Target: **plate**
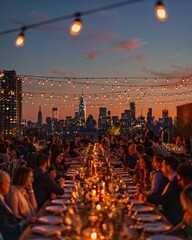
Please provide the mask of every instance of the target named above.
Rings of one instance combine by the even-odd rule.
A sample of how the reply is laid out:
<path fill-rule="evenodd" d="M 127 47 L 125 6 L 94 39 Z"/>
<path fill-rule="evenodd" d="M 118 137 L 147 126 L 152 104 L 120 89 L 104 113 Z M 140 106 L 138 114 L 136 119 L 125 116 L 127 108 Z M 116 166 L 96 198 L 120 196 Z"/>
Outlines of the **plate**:
<path fill-rule="evenodd" d="M 171 225 L 169 225 L 163 222 L 156 222 L 152 223 L 145 223 L 140 225 L 146 230 L 146 231 L 154 233 L 167 231 L 168 230 L 171 228 Z"/>
<path fill-rule="evenodd" d="M 154 210 L 154 207 L 143 205 L 134 205 L 131 209 L 132 211 L 145 212 L 149 212 Z"/>
<path fill-rule="evenodd" d="M 68 199 L 55 199 L 50 202 L 57 205 L 64 205 L 66 204 L 66 205 L 71 203 L 72 202 Z M 53 207 L 54 207 L 54 206 L 53 205 Z M 56 206 L 55 205 L 55 207 L 56 207 Z M 58 207 L 59 207 L 60 206 L 58 206 Z"/>
<path fill-rule="evenodd" d="M 49 212 L 56 213 L 61 213 L 65 211 L 66 210 L 66 206 L 54 205 L 56 206 L 49 206 L 45 207 L 45 210 Z M 60 200 L 58 199 L 57 199 L 55 200 Z M 52 201 L 54 201 L 53 199 Z"/>
<path fill-rule="evenodd" d="M 65 185 L 64 183 L 64 188 L 74 187 L 74 184 L 70 183 L 66 183 Z"/>
<path fill-rule="evenodd" d="M 71 190 L 70 193 L 66 193 L 63 195 L 59 195 L 56 197 L 64 199 L 68 199 L 72 197 Z"/>
<path fill-rule="evenodd" d="M 62 228 L 58 226 L 46 225 L 41 225 L 33 227 L 32 226 L 32 231 L 38 234 L 46 236 L 49 236 L 57 234 L 57 233 L 61 235 L 60 233 L 62 230 Z"/>
<path fill-rule="evenodd" d="M 134 204 L 140 204 L 140 205 L 144 203 L 143 201 L 136 199 L 129 199 L 129 203 L 130 202 Z"/>
<path fill-rule="evenodd" d="M 131 185 L 127 186 L 128 191 L 129 190 L 132 189 L 136 189 L 136 186 L 132 185 Z"/>
<path fill-rule="evenodd" d="M 157 214 L 137 214 L 135 217 L 136 220 L 139 220 L 149 222 L 153 222 L 157 220 L 160 220 L 161 218 L 161 216 Z"/>
<path fill-rule="evenodd" d="M 181 240 L 183 239 L 175 236 L 167 235 L 163 235 L 157 234 L 159 235 L 150 236 L 152 237 L 147 238 L 147 240 Z"/>
<path fill-rule="evenodd" d="M 72 192 L 72 189 L 70 188 L 66 188 L 64 189 L 65 193 L 64 196 L 66 194 L 67 192 L 67 194 Z M 57 197 L 62 196 L 64 195 L 58 195 L 59 196 Z"/>
<path fill-rule="evenodd" d="M 56 225 L 54 224 L 59 224 L 63 223 L 63 218 L 59 216 L 41 216 L 43 217 L 39 217 L 38 220 L 39 223 L 47 224 Z"/>
<path fill-rule="evenodd" d="M 135 189 L 128 189 L 128 193 L 136 193 L 138 191 Z"/>
<path fill-rule="evenodd" d="M 67 180 L 64 182 L 68 184 L 69 183 L 74 183 L 74 180 Z"/>

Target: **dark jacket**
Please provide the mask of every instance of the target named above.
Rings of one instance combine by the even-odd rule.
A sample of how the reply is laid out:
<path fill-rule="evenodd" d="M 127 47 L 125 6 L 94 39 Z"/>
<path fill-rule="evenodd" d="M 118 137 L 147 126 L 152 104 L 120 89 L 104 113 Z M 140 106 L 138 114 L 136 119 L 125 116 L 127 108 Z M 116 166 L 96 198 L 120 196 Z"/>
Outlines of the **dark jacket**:
<path fill-rule="evenodd" d="M 51 176 L 48 172 L 44 173 L 41 169 L 37 169 L 35 172 L 34 177 L 34 181 L 33 185 L 36 199 L 37 200 L 38 208 L 41 208 L 43 204 L 44 204 L 46 200 L 50 199 L 51 192 L 57 195 L 63 195 L 64 193 L 64 189 L 59 186 Z"/>
<path fill-rule="evenodd" d="M 0 199 L 0 232 L 2 233 L 3 237 L 4 240 L 17 240 L 19 237 L 21 233 L 21 225 L 20 227 L 19 223 L 15 217 L 8 211 Z"/>
<path fill-rule="evenodd" d="M 182 220 L 183 216 L 183 210 L 180 201 L 180 194 L 182 190 L 182 189 L 178 184 L 178 182 L 176 176 L 175 176 L 172 181 L 170 181 L 169 185 L 166 192 L 159 195 L 155 195 L 148 198 L 148 201 L 157 205 L 161 204 L 163 209 L 163 213 L 168 220 L 174 225 L 176 225 Z"/>

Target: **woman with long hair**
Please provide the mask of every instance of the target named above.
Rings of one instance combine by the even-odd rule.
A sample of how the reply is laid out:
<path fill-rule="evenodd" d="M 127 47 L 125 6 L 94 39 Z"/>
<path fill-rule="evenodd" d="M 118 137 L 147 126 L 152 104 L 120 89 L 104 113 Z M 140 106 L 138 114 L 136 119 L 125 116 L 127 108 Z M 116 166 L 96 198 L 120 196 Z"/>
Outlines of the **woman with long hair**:
<path fill-rule="evenodd" d="M 13 181 L 13 185 L 10 190 L 7 196 L 6 197 L 6 201 L 7 203 L 11 209 L 14 215 L 17 219 L 26 219 L 30 217 L 35 217 L 36 215 L 37 208 L 37 204 L 32 185 L 34 179 L 33 176 L 33 170 L 27 167 L 22 167 L 18 168 L 15 174 Z"/>

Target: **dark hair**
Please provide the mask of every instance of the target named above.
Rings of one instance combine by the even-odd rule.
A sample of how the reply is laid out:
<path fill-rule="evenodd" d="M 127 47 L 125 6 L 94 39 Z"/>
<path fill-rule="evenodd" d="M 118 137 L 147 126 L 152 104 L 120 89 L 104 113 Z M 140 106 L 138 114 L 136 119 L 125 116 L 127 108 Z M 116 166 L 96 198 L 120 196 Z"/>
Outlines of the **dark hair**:
<path fill-rule="evenodd" d="M 158 163 L 162 163 L 163 159 L 164 159 L 164 155 L 160 154 L 155 154 L 154 156 L 156 160 Z"/>
<path fill-rule="evenodd" d="M 68 147 L 69 148 L 70 145 L 66 143 L 64 143 L 63 146 L 63 147 L 65 151 Z"/>
<path fill-rule="evenodd" d="M 127 155 L 128 155 L 128 146 L 124 144 L 119 147 L 122 147 L 124 149 L 124 153 Z"/>
<path fill-rule="evenodd" d="M 145 148 L 142 144 L 138 144 L 136 147 L 136 151 L 140 154 L 144 154 L 145 152 Z"/>
<path fill-rule="evenodd" d="M 39 149 L 39 153 L 45 154 L 45 156 L 46 154 L 49 158 L 51 155 L 49 148 L 46 147 L 44 148 L 40 150 Z"/>
<path fill-rule="evenodd" d="M 7 148 L 5 144 L 4 143 L 0 143 L 0 153 L 2 153 L 6 154 L 7 152 Z"/>
<path fill-rule="evenodd" d="M 168 156 L 163 159 L 164 160 L 166 165 L 170 165 L 172 169 L 172 170 L 176 171 L 177 167 L 178 167 L 179 163 L 178 159 L 174 156 Z"/>
<path fill-rule="evenodd" d="M 188 164 L 181 164 L 177 169 L 177 171 L 176 169 L 178 175 L 185 179 L 190 179 L 188 180 L 192 181 L 192 165 Z"/>
<path fill-rule="evenodd" d="M 48 168 L 48 172 L 50 173 L 52 171 L 56 170 L 55 167 L 52 166 Z"/>
<path fill-rule="evenodd" d="M 157 143 L 159 142 L 159 138 L 156 134 L 153 138 L 153 140 L 156 144 Z"/>
<path fill-rule="evenodd" d="M 13 179 L 13 185 L 22 186 L 24 186 L 28 177 L 30 172 L 34 172 L 33 171 L 31 168 L 25 167 L 19 167 L 16 171 L 15 175 Z"/>
<path fill-rule="evenodd" d="M 154 157 L 155 153 L 154 149 L 152 147 L 148 147 L 146 151 L 146 154 L 150 156 L 152 159 Z"/>
<path fill-rule="evenodd" d="M 146 167 L 150 173 L 151 169 L 152 171 L 152 160 L 150 156 L 145 154 L 145 155 L 142 156 L 142 159 L 145 161 Z"/>
<path fill-rule="evenodd" d="M 56 163 L 56 159 L 62 152 L 63 154 L 63 151 L 58 149 L 57 150 L 55 149 L 52 153 L 51 159 L 51 163 L 55 163 L 54 164 Z"/>
<path fill-rule="evenodd" d="M 40 167 L 44 165 L 44 163 L 48 162 L 49 160 L 49 156 L 43 153 L 38 153 L 36 157 L 36 163 L 37 167 Z"/>

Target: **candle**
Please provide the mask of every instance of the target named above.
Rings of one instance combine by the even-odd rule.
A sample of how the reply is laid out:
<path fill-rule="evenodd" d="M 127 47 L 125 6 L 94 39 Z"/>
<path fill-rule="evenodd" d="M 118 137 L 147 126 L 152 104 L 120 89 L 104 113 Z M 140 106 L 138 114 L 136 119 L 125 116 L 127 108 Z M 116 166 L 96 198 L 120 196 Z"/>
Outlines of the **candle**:
<path fill-rule="evenodd" d="M 96 240 L 97 238 L 97 233 L 96 232 L 92 232 L 91 235 L 91 240 Z"/>
<path fill-rule="evenodd" d="M 92 196 L 95 197 L 97 192 L 96 192 L 95 188 L 93 191 L 92 189 Z"/>
<path fill-rule="evenodd" d="M 99 212 L 101 210 L 101 206 L 102 205 L 98 204 L 97 203 L 96 208 Z"/>

